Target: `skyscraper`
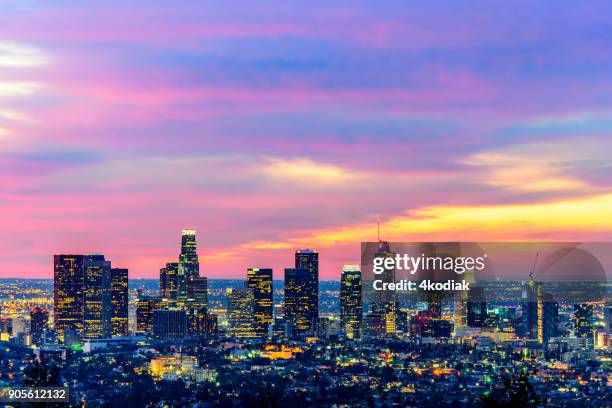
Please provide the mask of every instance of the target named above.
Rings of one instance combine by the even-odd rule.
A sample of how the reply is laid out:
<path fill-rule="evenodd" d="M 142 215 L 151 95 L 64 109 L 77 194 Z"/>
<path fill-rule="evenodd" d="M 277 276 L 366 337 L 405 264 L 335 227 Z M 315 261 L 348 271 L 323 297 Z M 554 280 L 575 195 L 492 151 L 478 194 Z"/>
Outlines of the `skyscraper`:
<path fill-rule="evenodd" d="M 254 314 L 254 304 L 252 292 L 246 288 L 227 288 L 227 294 L 228 304 L 227 308 L 229 328 L 232 336 L 238 339 L 242 339 L 255 338 L 259 337 L 256 328 L 256 322 Z"/>
<path fill-rule="evenodd" d="M 466 307 L 467 311 L 467 327 L 481 328 L 484 327 L 487 316 L 487 307 L 484 292 L 484 288 L 475 286 L 468 291 Z"/>
<path fill-rule="evenodd" d="M 541 339 L 539 335 L 540 342 L 547 343 L 552 337 L 556 337 L 558 335 L 559 313 L 559 304 L 553 300 L 553 296 L 549 293 L 543 293 L 542 298 L 542 326 Z"/>
<path fill-rule="evenodd" d="M 110 337 L 111 331 L 112 304 L 111 299 L 111 263 L 105 260 L 103 255 L 89 255 L 85 257 L 83 265 L 84 272 L 83 287 L 83 334 L 85 338 L 105 338 Z"/>
<path fill-rule="evenodd" d="M 137 328 L 136 330 L 137 334 L 141 334 L 152 333 L 153 329 L 153 323 L 154 311 L 159 308 L 167 307 L 167 301 L 158 296 L 142 296 L 137 299 L 136 304 L 136 324 Z"/>
<path fill-rule="evenodd" d="M 187 282 L 189 277 L 195 276 L 199 276 L 199 262 L 197 253 L 196 236 L 196 231 L 193 229 L 184 229 L 181 233 L 181 252 L 179 256 L 179 259 L 177 275 L 177 298 L 179 301 L 183 301 L 187 299 Z"/>
<path fill-rule="evenodd" d="M 309 325 L 309 331 L 314 332 L 316 331 L 319 317 L 319 265 L 318 252 L 313 249 L 299 249 L 295 255 L 295 268 L 307 270 L 308 274 L 306 285 L 307 304 L 306 317 L 310 322 Z"/>
<path fill-rule="evenodd" d="M 194 276 L 188 276 L 187 279 L 187 298 L 195 304 L 200 307 L 208 307 L 208 283 L 206 277 Z"/>
<path fill-rule="evenodd" d="M 55 255 L 54 260 L 54 326 L 62 340 L 65 332 L 69 331 L 73 333 L 81 332 L 85 338 L 99 338 L 110 337 L 112 330 L 112 319 L 115 311 L 113 306 L 117 305 L 116 314 L 118 327 L 125 327 L 124 332 L 127 332 L 127 270 L 117 268 L 114 287 L 110 261 L 106 261 L 103 255 Z M 117 302 L 113 303 L 114 295 Z"/>
<path fill-rule="evenodd" d="M 593 305 L 584 303 L 585 304 L 576 304 L 574 307 L 575 329 L 575 333 L 576 337 L 585 338 L 592 341 L 593 339 Z"/>
<path fill-rule="evenodd" d="M 247 271 L 247 277 L 246 286 L 251 292 L 253 296 L 253 311 L 255 319 L 255 330 L 258 337 L 265 338 L 268 334 L 268 329 L 273 321 L 273 273 L 272 269 L 267 269 L 249 268 Z"/>
<path fill-rule="evenodd" d="M 159 339 L 171 339 L 184 338 L 187 334 L 188 322 L 185 310 L 177 308 L 159 308 L 154 310 L 153 315 L 153 336 Z"/>
<path fill-rule="evenodd" d="M 218 332 L 218 320 L 217 315 L 210 313 L 207 312 L 205 315 L 204 326 L 204 333 L 208 335 L 215 336 L 217 336 Z"/>
<path fill-rule="evenodd" d="M 41 345 L 44 331 L 48 329 L 49 312 L 39 307 L 34 307 L 30 312 L 30 331 L 32 340 L 32 344 Z"/>
<path fill-rule="evenodd" d="M 312 305 L 308 303 L 311 301 L 310 271 L 308 269 L 294 268 L 285 269 L 285 295 L 284 300 L 285 304 L 284 311 L 284 319 L 285 325 L 289 327 L 293 336 L 299 336 L 313 331 L 312 320 Z"/>
<path fill-rule="evenodd" d="M 54 326 L 61 339 L 63 339 L 64 330 L 83 330 L 83 263 L 84 259 L 83 255 L 54 255 Z"/>
<path fill-rule="evenodd" d="M 521 309 L 522 311 L 520 334 L 528 338 L 534 339 L 538 338 L 538 288 L 541 284 L 531 279 L 523 284 L 522 299 Z"/>
<path fill-rule="evenodd" d="M 340 309 L 342 330 L 347 337 L 351 339 L 361 337 L 362 323 L 362 290 L 361 273 L 358 265 L 344 265 L 341 277 L 341 288 Z"/>
<path fill-rule="evenodd" d="M 165 267 L 160 269 L 160 295 L 165 298 L 172 300 L 177 300 L 178 284 L 178 275 L 179 263 L 167 263 Z"/>
<path fill-rule="evenodd" d="M 112 329 L 111 334 L 115 336 L 128 336 L 128 269 L 112 268 L 111 271 L 111 296 L 112 312 L 111 319 Z"/>
<path fill-rule="evenodd" d="M 375 291 L 373 296 L 372 309 L 372 314 L 382 316 L 385 322 L 385 334 L 395 334 L 397 319 L 396 312 L 398 308 L 397 296 L 395 291 L 384 290 L 386 291 Z M 395 253 L 391 251 L 389 243 L 385 241 L 379 241 L 374 257 L 379 258 L 395 258 Z M 390 283 L 395 282 L 395 267 L 390 268 L 385 268 L 382 274 L 378 275 L 378 279 L 385 283 Z"/>

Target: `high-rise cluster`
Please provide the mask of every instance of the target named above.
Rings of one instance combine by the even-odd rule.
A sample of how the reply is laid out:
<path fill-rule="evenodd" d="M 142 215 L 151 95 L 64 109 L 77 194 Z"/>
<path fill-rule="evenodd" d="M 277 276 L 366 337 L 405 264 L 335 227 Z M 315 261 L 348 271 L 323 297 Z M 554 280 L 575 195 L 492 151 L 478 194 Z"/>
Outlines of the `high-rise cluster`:
<path fill-rule="evenodd" d="M 326 321 L 319 318 L 319 253 L 313 249 L 298 249 L 295 254 L 295 267 L 284 269 L 284 303 L 274 306 L 273 271 L 268 268 L 248 268 L 244 288 L 232 288 L 227 290 L 227 306 L 229 333 L 237 339 L 246 339 L 263 340 L 269 337 L 301 338 L 315 336 L 325 329 Z M 359 265 L 348 265 L 343 268 L 341 284 L 341 332 L 351 339 L 359 339 L 362 334 L 362 280 Z"/>
<path fill-rule="evenodd" d="M 217 326 L 216 316 L 208 314 L 208 282 L 206 277 L 200 275 L 200 266 L 197 252 L 196 231 L 192 229 L 183 229 L 181 235 L 181 244 L 178 262 L 170 262 L 160 269 L 159 296 L 139 296 L 136 307 L 137 326 L 136 331 L 140 334 L 150 334 L 159 339 L 176 338 L 181 338 L 191 335 L 199 335 L 215 333 Z"/>
<path fill-rule="evenodd" d="M 112 268 L 110 261 L 105 260 L 104 255 L 55 255 L 54 260 L 54 327 L 60 337 L 66 340 L 66 333 L 72 338 L 81 336 L 85 338 L 95 339 L 128 334 L 128 269 Z"/>

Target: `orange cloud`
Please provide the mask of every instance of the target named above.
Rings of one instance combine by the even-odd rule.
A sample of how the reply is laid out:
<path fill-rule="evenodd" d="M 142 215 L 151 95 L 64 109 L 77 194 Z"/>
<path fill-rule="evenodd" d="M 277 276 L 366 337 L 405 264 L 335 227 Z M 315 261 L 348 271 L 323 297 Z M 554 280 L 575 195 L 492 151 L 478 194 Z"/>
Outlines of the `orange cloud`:
<path fill-rule="evenodd" d="M 361 181 L 367 178 L 367 174 L 358 173 L 349 171 L 339 166 L 316 162 L 312 160 L 305 158 L 284 159 L 280 158 L 269 158 L 268 163 L 261 168 L 261 172 L 267 177 L 277 182 L 288 182 L 308 185 L 313 187 L 322 186 L 336 186 L 345 185 Z"/>
<path fill-rule="evenodd" d="M 583 237 L 589 234 L 612 232 L 612 194 L 606 194 L 554 202 L 550 202 L 479 206 L 448 206 L 424 207 L 390 219 L 385 222 L 383 228 L 383 239 L 391 241 L 443 240 L 464 240 L 493 241 L 526 240 L 546 234 L 557 234 L 559 239 L 577 239 L 576 235 Z M 335 245 L 375 240 L 376 236 L 376 226 L 373 222 L 340 228 L 314 231 L 307 235 L 291 237 L 286 240 L 277 242 L 260 242 L 244 245 L 249 248 L 295 248 L 315 244 L 320 247 L 330 247 Z M 568 231 L 572 231 L 572 236 L 559 237 Z"/>

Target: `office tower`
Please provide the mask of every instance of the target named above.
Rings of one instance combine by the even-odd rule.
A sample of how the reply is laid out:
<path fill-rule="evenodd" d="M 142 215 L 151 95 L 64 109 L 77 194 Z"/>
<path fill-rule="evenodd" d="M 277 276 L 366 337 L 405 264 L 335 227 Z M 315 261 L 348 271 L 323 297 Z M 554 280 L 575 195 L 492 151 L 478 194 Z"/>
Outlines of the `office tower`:
<path fill-rule="evenodd" d="M 470 327 L 479 328 L 484 327 L 487 316 L 487 310 L 483 287 L 472 287 L 467 294 L 466 313 L 467 311 L 467 326 Z"/>
<path fill-rule="evenodd" d="M 539 335 L 539 341 L 542 343 L 547 343 L 552 338 L 558 336 L 559 314 L 559 307 L 558 303 L 553 301 L 553 296 L 548 293 L 543 293 L 542 298 L 542 328 L 541 335 Z"/>
<path fill-rule="evenodd" d="M 455 292 L 454 311 L 454 326 L 455 330 L 466 327 L 468 323 L 467 322 L 467 317 L 468 313 L 467 308 L 468 297 L 471 290 L 464 290 Z M 475 275 L 473 270 L 470 269 L 465 271 L 462 277 L 463 280 L 469 283 L 472 288 L 475 286 Z"/>
<path fill-rule="evenodd" d="M 179 263 L 167 263 L 165 267 L 160 269 L 160 295 L 165 298 L 172 300 L 177 300 L 178 284 L 178 275 Z"/>
<path fill-rule="evenodd" d="M 523 317 L 524 331 L 527 337 L 537 339 L 539 343 L 546 343 L 552 337 L 557 336 L 558 314 L 558 304 L 553 301 L 553 296 L 543 291 L 542 283 L 531 280 L 527 284 L 524 293 L 524 297 L 527 301 L 523 303 Z"/>
<path fill-rule="evenodd" d="M 409 318 L 409 314 L 407 309 L 399 308 L 396 311 L 396 331 L 399 333 L 408 334 L 410 333 Z"/>
<path fill-rule="evenodd" d="M 176 308 L 159 308 L 154 310 L 153 315 L 153 334 L 155 338 L 162 339 L 173 339 L 184 338 L 187 334 L 188 322 L 185 310 Z"/>
<path fill-rule="evenodd" d="M 197 252 L 196 237 L 196 231 L 193 229 L 183 229 L 181 235 L 181 253 L 179 257 L 179 263 L 182 264 L 186 271 L 187 271 L 186 276 L 199 276 L 199 264 Z"/>
<path fill-rule="evenodd" d="M 187 300 L 184 310 L 187 312 L 188 328 L 188 333 L 191 335 L 197 335 L 197 336 L 206 334 L 206 329 L 207 307 L 200 307 L 191 300 Z"/>
<path fill-rule="evenodd" d="M 12 333 L 12 319 L 8 318 L 2 318 L 4 319 L 0 319 L 0 335 L 4 335 L 0 337 L 0 338 L 4 337 L 9 338 Z"/>
<path fill-rule="evenodd" d="M 180 308 L 186 312 L 188 323 L 188 333 L 191 335 L 201 335 L 205 334 L 205 321 L 207 312 L 207 308 L 203 305 L 193 299 L 188 299 L 184 302 L 181 302 L 179 306 L 175 306 Z"/>
<path fill-rule="evenodd" d="M 137 334 L 141 334 L 152 333 L 153 329 L 153 323 L 154 311 L 159 308 L 166 307 L 167 305 L 167 301 L 159 296 L 140 296 L 136 302 L 136 324 L 137 328 L 136 330 Z"/>
<path fill-rule="evenodd" d="M 522 313 L 518 334 L 533 339 L 537 339 L 539 343 L 546 343 L 552 337 L 557 336 L 557 328 L 559 320 L 558 313 L 558 303 L 554 302 L 552 295 L 543 291 L 542 284 L 531 279 L 523 284 L 523 290 L 522 295 L 523 301 L 521 305 Z"/>
<path fill-rule="evenodd" d="M 218 318 L 216 314 L 212 314 L 207 312 L 205 316 L 205 323 L 204 330 L 205 334 L 215 337 L 218 335 Z"/>
<path fill-rule="evenodd" d="M 54 255 L 54 327 L 62 340 L 66 330 L 83 330 L 83 267 L 84 255 Z"/>
<path fill-rule="evenodd" d="M 385 334 L 395 334 L 397 318 L 396 313 L 398 307 L 396 291 L 384 290 L 386 291 L 375 291 L 373 295 L 372 310 L 373 315 L 381 315 L 385 321 Z M 379 241 L 377 249 L 374 255 L 375 258 L 395 258 L 395 253 L 392 252 L 388 243 L 384 241 Z M 391 268 L 385 268 L 383 272 L 376 277 L 384 283 L 390 283 L 395 282 L 395 267 Z"/>
<path fill-rule="evenodd" d="M 575 331 L 576 337 L 585 338 L 591 340 L 593 339 L 593 304 L 576 304 L 574 307 Z"/>
<path fill-rule="evenodd" d="M 189 277 L 195 276 L 199 276 L 199 265 L 196 242 L 196 231 L 193 229 L 183 229 L 181 235 L 181 252 L 179 256 L 179 260 L 177 282 L 177 298 L 184 301 L 187 297 L 187 281 Z"/>
<path fill-rule="evenodd" d="M 111 331 L 112 304 L 111 299 L 111 263 L 105 260 L 103 255 L 89 255 L 85 257 L 83 265 L 84 272 L 83 289 L 83 336 L 86 338 L 105 338 L 110 337 Z"/>
<path fill-rule="evenodd" d="M 199 307 L 208 307 L 208 286 L 206 277 L 194 276 L 188 276 L 187 279 L 187 299 L 191 301 Z"/>
<path fill-rule="evenodd" d="M 463 328 L 467 326 L 467 291 L 461 291 L 456 294 L 456 298 L 454 302 L 454 313 L 453 317 L 455 330 L 458 329 Z"/>
<path fill-rule="evenodd" d="M 612 332 L 612 305 L 608 304 L 607 304 L 604 309 L 604 325 L 605 329 L 609 332 Z"/>
<path fill-rule="evenodd" d="M 523 284 L 522 299 L 521 307 L 522 311 L 520 334 L 528 338 L 534 339 L 538 339 L 538 289 L 541 284 L 533 280 L 530 280 Z"/>
<path fill-rule="evenodd" d="M 279 339 L 285 337 L 286 332 L 285 323 L 283 318 L 279 316 L 274 316 L 273 329 L 273 336 L 275 339 Z"/>
<path fill-rule="evenodd" d="M 45 333 L 48 329 L 49 312 L 39 307 L 36 307 L 30 310 L 30 329 L 32 344 L 38 345 L 42 344 L 42 340 Z"/>
<path fill-rule="evenodd" d="M 252 292 L 248 289 L 229 288 L 227 291 L 228 306 L 227 307 L 229 328 L 231 335 L 237 339 L 241 339 L 258 338 L 254 313 L 254 304 Z"/>
<path fill-rule="evenodd" d="M 258 337 L 264 338 L 268 336 L 268 330 L 273 321 L 273 273 L 272 269 L 256 268 L 251 268 L 247 270 L 247 277 L 246 286 L 251 292 L 253 296 L 253 309 L 255 321 L 255 330 Z"/>
<path fill-rule="evenodd" d="M 306 318 L 310 321 L 308 331 L 315 333 L 318 324 L 319 304 L 319 291 L 318 287 L 319 283 L 319 261 L 317 251 L 312 249 L 299 249 L 295 255 L 295 269 L 304 269 L 308 271 L 308 276 L 306 289 L 306 293 L 308 298 L 307 305 L 307 314 Z"/>
<path fill-rule="evenodd" d="M 369 337 L 374 337 L 385 336 L 387 327 L 386 320 L 385 316 L 378 314 L 370 312 L 365 316 L 365 320 L 364 322 L 366 334 Z"/>
<path fill-rule="evenodd" d="M 111 321 L 112 327 L 111 334 L 114 336 L 128 336 L 128 269 L 116 268 L 111 268 L 111 302 L 112 308 Z"/>
<path fill-rule="evenodd" d="M 443 294 L 440 292 L 432 292 L 427 294 L 428 302 L 428 308 L 430 315 L 433 319 L 440 319 L 442 316 L 442 300 Z"/>
<path fill-rule="evenodd" d="M 309 291 L 310 287 L 310 273 L 309 269 L 289 268 L 285 270 L 285 298 L 284 317 L 285 325 L 291 330 L 291 336 L 287 335 L 289 337 L 296 336 L 300 336 L 313 331 L 312 320 L 312 305 L 308 303 L 311 299 Z"/>
<path fill-rule="evenodd" d="M 348 339 L 361 338 L 362 320 L 362 291 L 361 272 L 358 265 L 345 265 L 342 272 L 341 279 L 340 307 L 341 323 L 342 330 Z"/>

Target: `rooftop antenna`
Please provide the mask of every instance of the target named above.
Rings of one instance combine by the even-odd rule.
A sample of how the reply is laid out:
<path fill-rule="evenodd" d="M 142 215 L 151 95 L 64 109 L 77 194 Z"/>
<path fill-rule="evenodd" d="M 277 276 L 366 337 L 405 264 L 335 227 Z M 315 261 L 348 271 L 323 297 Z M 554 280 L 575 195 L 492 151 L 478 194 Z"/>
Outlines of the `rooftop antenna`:
<path fill-rule="evenodd" d="M 533 276 L 535 272 L 536 265 L 538 258 L 539 254 L 539 250 L 536 254 L 532 268 L 529 274 L 530 281 L 531 280 L 533 280 Z"/>

